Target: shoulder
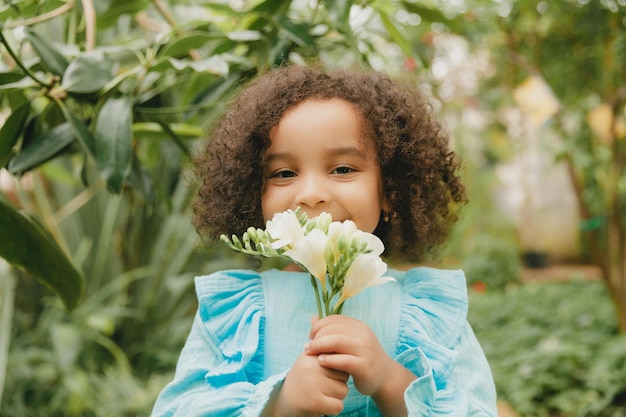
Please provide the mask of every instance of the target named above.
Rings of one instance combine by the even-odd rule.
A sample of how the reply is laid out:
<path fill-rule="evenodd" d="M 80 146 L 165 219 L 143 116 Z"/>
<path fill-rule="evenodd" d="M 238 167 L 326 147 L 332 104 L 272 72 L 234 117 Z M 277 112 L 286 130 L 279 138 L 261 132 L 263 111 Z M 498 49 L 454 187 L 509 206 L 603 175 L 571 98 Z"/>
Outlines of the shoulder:
<path fill-rule="evenodd" d="M 195 277 L 196 293 L 199 305 L 198 309 L 201 317 L 204 321 L 208 320 L 209 314 L 213 317 L 229 312 L 236 312 L 239 308 L 248 308 L 262 309 L 263 303 L 263 289 L 261 279 L 261 275 L 257 272 L 250 270 L 227 270 L 215 272 L 209 275 Z"/>
<path fill-rule="evenodd" d="M 468 304 L 465 274 L 460 270 L 447 270 L 423 267 L 396 272 L 395 276 L 402 288 L 401 319 L 400 331 L 407 339 L 426 338 L 445 346 L 450 347 L 456 343 L 466 322 Z"/>

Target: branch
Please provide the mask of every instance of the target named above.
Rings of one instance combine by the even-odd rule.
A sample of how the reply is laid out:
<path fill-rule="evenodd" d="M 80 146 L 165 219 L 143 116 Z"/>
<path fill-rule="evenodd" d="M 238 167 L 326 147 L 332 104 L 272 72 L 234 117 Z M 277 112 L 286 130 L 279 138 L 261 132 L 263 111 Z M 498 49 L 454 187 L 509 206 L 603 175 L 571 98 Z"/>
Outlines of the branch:
<path fill-rule="evenodd" d="M 96 38 L 96 15 L 93 0 L 81 0 L 82 5 L 85 19 L 86 27 L 86 45 L 85 47 L 87 51 L 91 51 L 95 48 Z"/>
<path fill-rule="evenodd" d="M 42 86 L 49 88 L 52 88 L 53 84 L 45 82 L 41 80 L 31 71 L 26 67 L 15 53 L 10 46 L 3 33 L 0 30 L 0 42 L 6 47 L 7 51 L 12 58 L 15 62 L 29 77 Z"/>
<path fill-rule="evenodd" d="M 169 11 L 166 7 L 161 0 L 152 0 L 152 2 L 156 8 L 166 21 L 170 25 L 174 31 L 176 35 L 181 35 L 182 33 L 178 28 L 178 24 L 175 18 Z M 201 57 L 195 49 L 191 49 L 188 53 L 191 58 L 195 61 L 201 60 Z"/>
<path fill-rule="evenodd" d="M 4 23 L 4 27 L 8 29 L 12 29 L 21 26 L 28 26 L 39 23 L 57 17 L 70 10 L 74 7 L 75 0 L 70 0 L 65 4 L 59 7 L 48 12 L 31 18 Z"/>

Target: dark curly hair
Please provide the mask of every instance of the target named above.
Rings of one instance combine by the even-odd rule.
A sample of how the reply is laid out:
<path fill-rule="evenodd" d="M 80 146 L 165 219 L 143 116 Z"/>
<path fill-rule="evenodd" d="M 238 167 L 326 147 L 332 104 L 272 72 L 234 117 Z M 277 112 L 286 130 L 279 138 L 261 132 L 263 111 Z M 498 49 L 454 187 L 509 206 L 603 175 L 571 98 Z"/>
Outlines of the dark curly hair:
<path fill-rule="evenodd" d="M 375 233 L 385 244 L 385 256 L 398 259 L 417 260 L 443 242 L 456 219 L 458 206 L 466 201 L 464 189 L 458 174 L 460 163 L 455 153 L 449 149 L 448 138 L 433 115 L 432 106 L 412 84 L 393 79 L 382 73 L 359 69 L 326 71 L 317 67 L 285 66 L 268 72 L 260 76 L 243 89 L 211 132 L 205 147 L 195 159 L 195 173 L 200 181 L 198 195 L 194 205 L 194 223 L 200 235 L 213 240 L 221 234 L 242 234 L 249 226 L 264 227 L 260 199 L 264 191 L 263 157 L 270 144 L 269 133 L 286 111 L 305 100 L 339 98 L 354 104 L 360 110 L 367 138 L 374 141 L 380 163 L 384 193 L 391 208 L 389 222 L 381 221 Z"/>

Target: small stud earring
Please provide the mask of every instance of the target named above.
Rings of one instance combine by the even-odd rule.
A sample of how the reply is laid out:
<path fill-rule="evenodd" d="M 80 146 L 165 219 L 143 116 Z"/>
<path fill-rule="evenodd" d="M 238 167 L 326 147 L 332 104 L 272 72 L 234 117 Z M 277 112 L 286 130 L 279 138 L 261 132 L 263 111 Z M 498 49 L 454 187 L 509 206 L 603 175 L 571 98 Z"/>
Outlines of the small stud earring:
<path fill-rule="evenodd" d="M 384 211 L 383 212 L 383 220 L 386 224 L 387 223 L 390 221 L 390 216 L 388 212 Z"/>

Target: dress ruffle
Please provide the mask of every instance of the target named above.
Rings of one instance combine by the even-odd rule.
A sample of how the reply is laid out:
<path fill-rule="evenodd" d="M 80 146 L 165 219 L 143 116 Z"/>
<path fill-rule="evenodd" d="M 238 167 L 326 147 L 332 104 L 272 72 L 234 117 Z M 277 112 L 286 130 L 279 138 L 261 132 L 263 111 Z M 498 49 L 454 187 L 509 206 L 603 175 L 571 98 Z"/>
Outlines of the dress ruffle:
<path fill-rule="evenodd" d="M 224 360 L 221 365 L 209 371 L 205 377 L 208 384 L 215 387 L 219 387 L 239 381 L 245 381 L 255 384 L 260 382 L 263 376 L 263 343 L 265 320 L 264 302 L 262 285 L 259 274 L 253 271 L 242 270 L 221 271 L 209 276 L 196 278 L 196 290 L 199 302 L 199 314 L 208 335 L 223 354 Z"/>
<path fill-rule="evenodd" d="M 412 269 L 406 272 L 404 279 L 400 316 L 399 337 L 397 347 L 397 354 L 407 357 L 418 349 L 427 359 L 431 369 L 435 384 L 438 390 L 445 388 L 445 383 L 453 365 L 456 354 L 453 349 L 457 342 L 466 323 L 468 305 L 467 304 L 466 281 L 462 271 L 448 271 L 422 267 Z M 425 375 L 416 375 L 420 377 Z"/>

